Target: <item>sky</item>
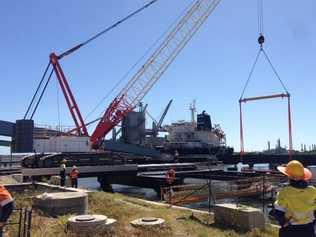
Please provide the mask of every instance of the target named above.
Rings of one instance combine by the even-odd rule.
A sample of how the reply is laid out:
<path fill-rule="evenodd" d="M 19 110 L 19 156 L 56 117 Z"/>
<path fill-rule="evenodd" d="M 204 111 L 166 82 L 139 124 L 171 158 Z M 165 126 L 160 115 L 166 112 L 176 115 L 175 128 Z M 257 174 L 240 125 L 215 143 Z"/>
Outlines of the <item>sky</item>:
<path fill-rule="evenodd" d="M 211 115 L 213 123 L 220 124 L 227 136 L 227 144 L 239 151 L 239 108 L 238 101 L 259 47 L 258 42 L 257 1 L 251 0 L 236 1 L 222 0 L 201 28 L 143 100 L 148 106 L 149 113 L 157 119 L 170 99 L 174 101 L 164 123 L 170 123 L 181 119 L 190 120 L 189 105 L 195 98 L 198 112 L 205 110 Z M 144 0 L 113 0 L 101 1 L 65 0 L 45 1 L 34 0 L 22 1 L 7 0 L 1 2 L 0 13 L 1 42 L 0 46 L 1 58 L 0 71 L 1 91 L 0 120 L 12 121 L 23 118 L 24 114 L 46 66 L 50 52 L 61 53 L 90 37 L 148 2 Z M 126 73 L 131 71 L 119 87 L 111 93 L 97 110 L 88 117 L 86 122 L 98 117 L 128 80 L 155 48 L 160 45 L 154 44 L 179 17 L 192 0 L 160 0 L 138 15 L 71 55 L 60 61 L 81 111 L 85 118 L 102 98 L 110 92 L 113 87 Z M 314 124 L 316 113 L 313 105 L 316 100 L 316 82 L 314 78 L 316 67 L 315 53 L 316 49 L 315 9 L 316 1 L 306 0 L 301 2 L 264 0 L 264 33 L 266 40 L 264 47 L 272 62 L 291 94 L 292 110 L 293 140 L 294 148 L 300 149 L 301 144 L 314 144 L 316 128 Z M 245 150 L 261 150 L 266 148 L 268 139 L 274 145 L 279 137 L 283 146 L 288 146 L 287 113 L 287 100 L 276 99 L 247 103 L 244 107 L 244 126 Z M 55 126 L 59 124 L 58 110 L 61 124 L 68 126 L 73 124 L 55 77 L 53 77 L 34 118 L 36 124 Z M 284 92 L 281 86 L 266 61 L 261 56 L 245 93 L 246 97 L 272 94 Z M 139 62 L 135 68 L 130 70 L 136 62 Z M 1 148 L 0 153 L 8 150 Z"/>

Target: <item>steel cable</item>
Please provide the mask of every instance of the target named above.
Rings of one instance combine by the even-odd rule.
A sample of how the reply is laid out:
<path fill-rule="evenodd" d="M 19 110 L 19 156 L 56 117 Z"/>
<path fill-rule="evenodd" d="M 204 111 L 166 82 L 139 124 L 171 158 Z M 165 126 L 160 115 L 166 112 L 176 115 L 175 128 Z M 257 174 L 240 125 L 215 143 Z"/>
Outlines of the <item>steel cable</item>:
<path fill-rule="evenodd" d="M 288 95 L 289 93 L 285 85 L 281 79 L 278 73 L 275 68 L 270 59 L 266 53 L 264 49 L 262 49 L 263 54 L 264 52 L 265 57 L 270 65 L 273 71 L 277 77 L 283 88 Z"/>
<path fill-rule="evenodd" d="M 258 61 L 258 59 L 261 53 L 262 49 L 260 48 L 258 52 L 254 62 L 252 66 L 251 70 L 249 74 L 246 82 L 242 91 L 242 93 L 240 97 L 240 101 L 243 98 L 245 91 L 248 85 L 253 73 L 255 68 Z"/>
<path fill-rule="evenodd" d="M 35 99 L 39 91 L 39 89 L 40 89 L 45 78 L 48 70 L 51 64 L 51 62 L 49 62 L 44 72 L 44 74 L 43 74 L 39 84 L 38 85 L 38 86 L 33 96 L 26 112 L 24 116 L 24 119 L 27 119 L 27 117 L 33 105 Z"/>

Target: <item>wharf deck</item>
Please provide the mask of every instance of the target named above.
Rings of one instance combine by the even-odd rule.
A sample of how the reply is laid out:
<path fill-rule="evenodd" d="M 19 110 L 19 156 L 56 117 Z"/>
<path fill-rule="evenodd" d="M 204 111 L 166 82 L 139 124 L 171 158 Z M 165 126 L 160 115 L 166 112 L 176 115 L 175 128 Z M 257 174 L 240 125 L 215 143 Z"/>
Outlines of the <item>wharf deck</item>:
<path fill-rule="evenodd" d="M 119 164 L 96 166 L 78 166 L 79 171 L 80 173 L 80 177 L 94 177 L 108 174 L 112 174 L 114 173 L 123 175 L 126 174 L 131 174 L 136 176 L 138 172 L 160 172 L 164 175 L 166 170 L 173 168 L 180 171 L 187 170 L 197 170 L 199 166 L 195 163 L 168 163 L 164 164 L 146 164 L 142 165 L 134 164 Z M 22 168 L 21 171 L 23 175 L 28 177 L 39 176 L 46 176 L 59 175 L 60 169 L 58 166 L 53 168 Z M 66 174 L 69 174 L 71 170 L 71 167 L 66 167 Z"/>

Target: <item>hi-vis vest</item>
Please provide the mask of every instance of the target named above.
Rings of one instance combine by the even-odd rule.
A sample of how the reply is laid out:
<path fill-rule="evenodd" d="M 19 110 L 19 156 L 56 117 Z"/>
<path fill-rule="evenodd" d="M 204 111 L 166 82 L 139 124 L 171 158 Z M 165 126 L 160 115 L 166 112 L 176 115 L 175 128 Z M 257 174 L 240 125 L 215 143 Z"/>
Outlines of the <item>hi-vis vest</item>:
<path fill-rule="evenodd" d="M 3 206 L 13 201 L 13 199 L 11 195 L 3 185 L 0 185 L 0 205 Z"/>
<path fill-rule="evenodd" d="M 73 169 L 70 174 L 70 176 L 73 180 L 74 179 L 78 178 L 79 172 L 77 169 Z"/>
<path fill-rule="evenodd" d="M 313 222 L 314 218 L 314 210 L 316 210 L 316 188 L 311 186 L 304 189 L 295 188 L 291 186 L 286 186 L 277 194 L 277 198 L 274 205 L 276 209 L 285 212 L 285 215 L 291 225 L 298 225 L 307 224 Z"/>

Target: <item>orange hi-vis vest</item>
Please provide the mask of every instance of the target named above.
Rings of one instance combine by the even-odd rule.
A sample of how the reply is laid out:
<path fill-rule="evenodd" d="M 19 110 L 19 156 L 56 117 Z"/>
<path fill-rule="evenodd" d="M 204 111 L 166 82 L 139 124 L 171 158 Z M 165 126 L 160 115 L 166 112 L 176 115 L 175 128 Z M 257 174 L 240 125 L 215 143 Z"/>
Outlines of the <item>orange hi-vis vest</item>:
<path fill-rule="evenodd" d="M 0 205 L 3 206 L 13 201 L 13 199 L 11 195 L 6 188 L 2 185 L 0 185 Z"/>
<path fill-rule="evenodd" d="M 70 174 L 70 176 L 73 180 L 74 179 L 78 178 L 79 172 L 77 169 L 73 169 Z"/>

